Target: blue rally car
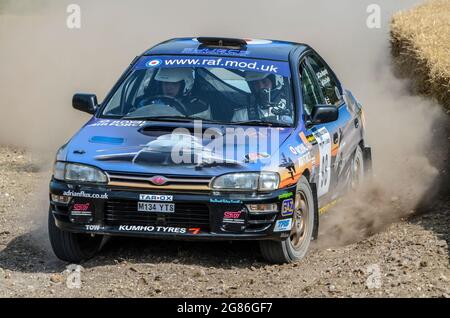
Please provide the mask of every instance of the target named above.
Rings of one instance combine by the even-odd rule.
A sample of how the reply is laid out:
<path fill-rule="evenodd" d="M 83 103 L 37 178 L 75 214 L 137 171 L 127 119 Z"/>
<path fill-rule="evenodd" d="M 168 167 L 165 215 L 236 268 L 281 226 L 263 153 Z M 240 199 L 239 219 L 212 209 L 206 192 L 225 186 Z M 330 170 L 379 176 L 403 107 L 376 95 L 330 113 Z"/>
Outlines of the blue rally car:
<path fill-rule="evenodd" d="M 365 141 L 363 108 L 350 92 L 344 89 L 335 74 L 318 53 L 306 44 L 267 40 L 201 37 L 168 40 L 153 47 L 140 56 L 136 57 L 100 105 L 92 94 L 75 94 L 72 102 L 74 108 L 94 115 L 58 152 L 50 185 L 49 234 L 54 252 L 61 260 L 78 262 L 91 258 L 98 252 L 105 237 L 115 235 L 190 240 L 259 240 L 262 256 L 271 263 L 291 262 L 302 258 L 317 235 L 320 216 L 344 194 L 358 185 L 371 169 L 371 152 Z"/>

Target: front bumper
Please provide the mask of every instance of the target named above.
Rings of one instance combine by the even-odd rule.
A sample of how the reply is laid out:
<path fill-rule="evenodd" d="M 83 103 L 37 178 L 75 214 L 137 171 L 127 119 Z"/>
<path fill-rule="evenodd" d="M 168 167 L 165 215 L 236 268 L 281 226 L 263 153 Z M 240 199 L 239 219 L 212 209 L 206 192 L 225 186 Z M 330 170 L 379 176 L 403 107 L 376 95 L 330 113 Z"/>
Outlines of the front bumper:
<path fill-rule="evenodd" d="M 53 179 L 50 183 L 50 207 L 58 227 L 63 230 L 78 233 L 85 233 L 126 236 L 155 237 L 163 239 L 173 239 L 194 240 L 198 239 L 217 240 L 281 240 L 287 238 L 290 232 L 288 228 L 283 228 L 280 224 L 292 223 L 292 211 L 295 190 L 295 186 L 275 191 L 269 194 L 246 195 L 234 194 L 191 193 L 184 191 L 173 192 L 127 188 L 71 184 Z M 170 196 L 170 203 L 176 204 L 174 213 L 148 212 L 138 212 L 138 203 L 142 194 L 159 195 L 159 199 Z M 247 204 L 276 204 L 276 211 L 259 213 L 249 211 Z M 69 202 L 63 203 L 59 200 L 51 200 L 55 196 L 62 196 Z M 155 203 L 167 203 L 160 200 Z"/>

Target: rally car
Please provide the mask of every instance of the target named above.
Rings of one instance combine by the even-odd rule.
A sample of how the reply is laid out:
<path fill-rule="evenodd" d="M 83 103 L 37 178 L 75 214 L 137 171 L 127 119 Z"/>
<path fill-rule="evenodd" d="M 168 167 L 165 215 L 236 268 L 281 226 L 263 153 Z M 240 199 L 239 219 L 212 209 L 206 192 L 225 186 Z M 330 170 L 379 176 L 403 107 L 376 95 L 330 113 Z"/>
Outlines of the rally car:
<path fill-rule="evenodd" d="M 72 101 L 73 108 L 92 114 L 92 118 L 58 151 L 50 184 L 49 233 L 51 244 L 57 257 L 68 262 L 79 262 L 93 257 L 99 250 L 105 237 L 115 235 L 187 240 L 259 240 L 262 255 L 268 262 L 279 263 L 291 262 L 302 258 L 317 235 L 320 216 L 344 194 L 358 186 L 369 173 L 371 165 L 371 151 L 365 139 L 365 124 L 362 106 L 349 91 L 345 90 L 333 71 L 315 50 L 306 44 L 269 40 L 199 37 L 174 39 L 158 44 L 134 59 L 102 103 L 93 94 L 75 94 Z"/>

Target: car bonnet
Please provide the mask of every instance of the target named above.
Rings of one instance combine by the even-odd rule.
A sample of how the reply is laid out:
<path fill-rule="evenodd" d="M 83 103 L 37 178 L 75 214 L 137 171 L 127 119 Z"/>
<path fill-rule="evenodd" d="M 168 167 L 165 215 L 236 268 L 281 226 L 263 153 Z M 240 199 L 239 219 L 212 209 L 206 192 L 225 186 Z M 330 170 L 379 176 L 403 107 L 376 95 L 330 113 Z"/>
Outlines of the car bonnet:
<path fill-rule="evenodd" d="M 130 120 L 100 119 L 93 117 L 60 151 L 56 159 L 95 166 L 107 171 L 136 173 L 181 174 L 198 174 L 211 176 L 234 171 L 257 171 L 271 165 L 272 158 L 278 154 L 279 149 L 282 144 L 292 132 L 294 128 L 261 127 L 218 125 L 203 125 L 194 129 L 193 123 L 177 122 L 153 122 Z M 201 153 L 201 157 L 197 157 L 194 163 L 192 156 L 183 156 L 184 160 L 179 156 L 174 155 L 174 149 L 181 149 L 181 144 L 197 154 Z M 210 137 L 203 138 L 209 127 L 221 133 L 224 137 L 212 146 Z M 235 138 L 245 133 L 248 137 L 243 139 Z"/>

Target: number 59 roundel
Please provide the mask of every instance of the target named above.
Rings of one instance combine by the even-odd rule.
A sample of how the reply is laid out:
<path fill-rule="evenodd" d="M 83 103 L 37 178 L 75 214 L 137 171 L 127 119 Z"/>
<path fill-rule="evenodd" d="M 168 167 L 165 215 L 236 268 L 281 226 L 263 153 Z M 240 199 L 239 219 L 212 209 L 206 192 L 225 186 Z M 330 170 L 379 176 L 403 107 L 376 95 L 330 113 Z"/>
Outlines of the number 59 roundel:
<path fill-rule="evenodd" d="M 319 173 L 319 178 L 317 186 L 317 193 L 319 197 L 327 193 L 329 190 L 331 175 L 331 138 L 329 133 L 326 128 L 323 127 L 312 133 L 317 141 L 319 149 L 320 166 Z"/>

